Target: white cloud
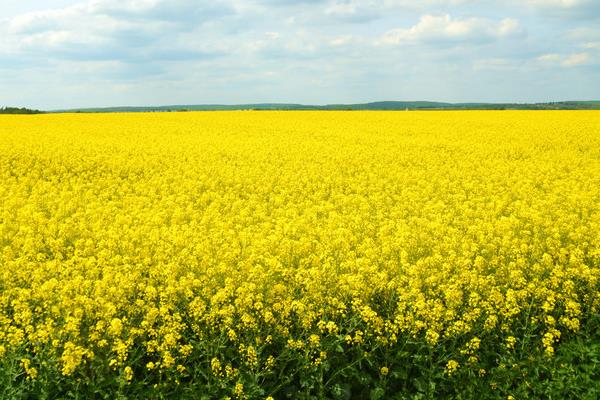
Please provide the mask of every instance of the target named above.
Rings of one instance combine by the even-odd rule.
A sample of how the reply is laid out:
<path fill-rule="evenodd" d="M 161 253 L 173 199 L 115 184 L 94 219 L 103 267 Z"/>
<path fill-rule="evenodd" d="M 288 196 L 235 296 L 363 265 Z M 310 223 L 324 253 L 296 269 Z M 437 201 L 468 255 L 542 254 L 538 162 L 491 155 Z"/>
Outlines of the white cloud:
<path fill-rule="evenodd" d="M 600 27 L 595 25 L 579 24 L 578 28 L 570 29 L 566 32 L 566 36 L 570 39 L 577 40 L 600 40 Z"/>
<path fill-rule="evenodd" d="M 267 38 L 275 40 L 279 38 L 280 37 L 280 33 L 278 32 L 266 32 L 265 35 Z"/>
<path fill-rule="evenodd" d="M 559 54 L 553 53 L 549 54 L 545 54 L 536 58 L 537 61 L 541 63 L 547 63 L 552 64 L 559 63 L 562 59 L 564 57 Z"/>
<path fill-rule="evenodd" d="M 473 64 L 473 69 L 476 71 L 486 71 L 484 70 L 501 71 L 512 70 L 518 67 L 513 60 L 506 59 L 502 58 L 488 58 L 486 59 L 482 59 L 476 60 Z"/>
<path fill-rule="evenodd" d="M 324 6 L 324 14 L 328 17 L 337 19 L 348 22 L 352 22 L 363 23 L 378 19 L 383 19 L 388 15 L 400 12 L 417 12 L 425 10 L 435 9 L 442 12 L 451 10 L 454 8 L 468 4 L 475 4 L 477 0 L 422 0 L 418 1 L 410 0 L 328 0 Z M 479 4 L 483 1 L 491 1 L 489 0 L 479 0 Z"/>
<path fill-rule="evenodd" d="M 569 8 L 575 8 L 595 3 L 594 0 L 526 0 L 524 2 L 533 6 L 546 7 Z"/>
<path fill-rule="evenodd" d="M 510 18 L 506 18 L 501 20 L 499 26 L 498 24 L 498 29 L 497 34 L 501 37 L 505 37 L 525 33 L 519 22 L 515 19 Z"/>
<path fill-rule="evenodd" d="M 486 1 L 487 0 L 422 0 L 418 1 L 412 0 L 384 0 L 380 1 L 386 6 L 391 7 L 401 7 L 406 8 L 421 9 L 426 8 L 430 9 L 433 7 L 437 8 L 444 7 L 455 7 L 465 5 L 470 3 L 474 3 Z"/>
<path fill-rule="evenodd" d="M 495 21 L 484 18 L 453 18 L 449 15 L 436 16 L 434 15 L 423 15 L 417 24 L 409 28 L 400 28 L 394 29 L 386 33 L 382 39 L 382 43 L 393 44 L 415 43 L 422 42 L 483 42 L 521 34 L 524 32 L 517 20 L 509 18 L 504 19 L 500 21 Z"/>
<path fill-rule="evenodd" d="M 591 19 L 600 19 L 600 1 L 596 0 L 513 0 L 518 4 L 522 4 L 551 17 L 562 18 Z"/>
<path fill-rule="evenodd" d="M 598 42 L 587 42 L 581 45 L 582 48 L 589 49 L 593 49 L 600 50 L 600 41 Z"/>
<path fill-rule="evenodd" d="M 35 10 L 18 16 L 16 9 L 0 12 L 0 96 L 6 102 L 42 108 L 127 103 L 253 102 L 257 101 L 348 102 L 386 98 L 425 98 L 454 101 L 492 101 L 496 95 L 509 100 L 530 100 L 539 93 L 557 98 L 598 97 L 600 31 L 594 18 L 600 17 L 600 1 L 480 0 L 74 0 L 22 0 L 19 10 Z"/>
<path fill-rule="evenodd" d="M 562 65 L 568 67 L 572 67 L 577 66 L 584 65 L 588 64 L 591 60 L 590 54 L 585 52 L 581 52 L 583 53 L 578 53 L 572 54 L 568 56 L 562 61 Z"/>
<path fill-rule="evenodd" d="M 353 42 L 353 38 L 354 39 L 352 35 L 343 35 L 345 36 L 340 36 L 333 39 L 329 41 L 329 45 L 333 47 L 339 47 L 344 46 Z"/>
<path fill-rule="evenodd" d="M 555 53 L 545 54 L 536 58 L 535 60 L 539 65 L 549 67 L 557 66 L 568 67 L 575 67 L 589 64 L 593 61 L 591 55 L 587 52 L 581 52 L 577 53 L 565 54 L 561 54 Z"/>
<path fill-rule="evenodd" d="M 368 0 L 357 1 L 351 0 L 349 1 L 334 1 L 327 6 L 324 11 L 327 16 L 358 22 L 361 22 L 377 18 L 379 18 L 384 8 L 376 1 Z"/>
<path fill-rule="evenodd" d="M 231 7 L 223 1 L 216 1 L 203 5 L 191 0 L 176 0 L 172 1 L 160 0 L 92 0 L 56 10 L 45 10 L 23 14 L 13 18 L 0 31 L 0 36 L 4 37 L 3 46 L 7 51 L 48 58 L 80 60 L 84 61 L 99 60 L 112 60 L 135 61 L 153 59 L 159 60 L 189 58 L 196 54 L 199 59 L 211 52 L 210 46 L 193 44 L 183 44 L 177 38 L 201 27 L 206 23 L 229 15 L 233 12 Z"/>

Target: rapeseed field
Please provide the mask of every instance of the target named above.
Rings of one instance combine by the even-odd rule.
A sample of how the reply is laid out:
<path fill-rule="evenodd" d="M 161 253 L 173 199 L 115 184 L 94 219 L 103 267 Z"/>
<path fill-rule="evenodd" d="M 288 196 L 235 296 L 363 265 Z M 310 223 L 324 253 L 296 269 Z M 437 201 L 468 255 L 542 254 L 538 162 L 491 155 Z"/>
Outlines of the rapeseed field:
<path fill-rule="evenodd" d="M 580 376 L 560 353 L 563 347 L 596 339 L 600 298 L 600 113 L 592 111 L 338 112 L 237 112 L 106 114 L 52 114 L 36 116 L 0 116 L 0 398 L 192 398 L 201 399 L 356 398 L 436 398 L 482 394 L 503 399 L 540 395 L 561 376 Z M 588 354 L 591 383 L 600 366 Z M 571 386 L 559 393 L 578 397 L 587 393 Z"/>

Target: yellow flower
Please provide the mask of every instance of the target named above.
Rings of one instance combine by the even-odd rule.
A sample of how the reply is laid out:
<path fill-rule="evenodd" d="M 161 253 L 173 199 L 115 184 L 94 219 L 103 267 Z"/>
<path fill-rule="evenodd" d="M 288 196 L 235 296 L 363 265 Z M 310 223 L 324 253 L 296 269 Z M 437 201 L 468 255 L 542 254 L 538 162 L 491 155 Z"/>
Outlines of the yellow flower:
<path fill-rule="evenodd" d="M 211 369 L 213 373 L 213 375 L 217 376 L 221 376 L 222 374 L 222 369 L 221 364 L 218 358 L 214 357 L 211 360 Z"/>
<path fill-rule="evenodd" d="M 234 393 L 238 398 L 243 396 L 244 394 L 244 386 L 242 383 L 238 383 L 235 385 L 234 392 Z"/>
<path fill-rule="evenodd" d="M 309 340 L 308 340 L 311 347 L 318 347 L 320 344 L 320 336 L 315 334 L 311 334 L 313 335 L 310 335 Z"/>
<path fill-rule="evenodd" d="M 38 372 L 37 368 L 33 367 L 31 367 L 31 360 L 27 359 L 21 359 L 21 365 L 25 372 L 27 376 L 27 380 L 34 380 L 38 377 Z"/>
<path fill-rule="evenodd" d="M 78 346 L 71 342 L 66 342 L 63 352 L 61 356 L 62 365 L 62 374 L 66 376 L 72 375 L 82 362 L 84 362 L 85 358 L 91 356 L 91 353 L 82 347 Z"/>
<path fill-rule="evenodd" d="M 352 112 L 328 113 L 310 112 L 50 114 L 33 117 L 0 116 L 0 279 L 0 358 L 17 358 L 28 379 L 39 379 L 45 365 L 57 365 L 67 382 L 85 378 L 84 367 L 107 364 L 111 372 L 143 381 L 148 375 L 180 376 L 187 364 L 211 354 L 204 375 L 235 391 L 234 383 L 249 372 L 275 370 L 282 347 L 316 366 L 324 364 L 329 351 L 342 352 L 358 346 L 357 355 L 371 357 L 383 350 L 393 353 L 407 340 L 429 347 L 465 343 L 452 351 L 462 356 L 445 364 L 445 374 L 455 374 L 461 367 L 483 376 L 480 350 L 500 345 L 512 352 L 524 336 L 518 326 L 544 327 L 536 339 L 549 357 L 557 351 L 562 336 L 586 330 L 587 313 L 600 311 L 598 225 L 599 171 L 598 112 L 462 112 L 426 113 Z"/>
<path fill-rule="evenodd" d="M 457 361 L 453 360 L 451 360 L 447 362 L 445 370 L 448 375 L 452 375 L 458 369 L 460 365 Z"/>
<path fill-rule="evenodd" d="M 505 340 L 505 345 L 507 349 L 514 349 L 515 347 L 516 342 L 516 338 L 513 336 L 508 336 Z"/>
<path fill-rule="evenodd" d="M 124 370 L 124 379 L 128 382 L 130 382 L 133 378 L 133 371 L 131 367 L 130 366 L 126 366 Z"/>
<path fill-rule="evenodd" d="M 109 329 L 109 333 L 113 336 L 118 336 L 121 334 L 123 327 L 122 321 L 118 318 L 115 318 L 111 320 L 111 321 Z"/>

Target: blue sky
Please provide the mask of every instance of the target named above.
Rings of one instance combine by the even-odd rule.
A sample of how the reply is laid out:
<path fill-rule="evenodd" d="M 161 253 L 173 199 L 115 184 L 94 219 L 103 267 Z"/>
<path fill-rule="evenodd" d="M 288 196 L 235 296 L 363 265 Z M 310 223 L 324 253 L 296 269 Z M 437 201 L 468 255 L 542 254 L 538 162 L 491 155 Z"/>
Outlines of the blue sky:
<path fill-rule="evenodd" d="M 600 0 L 256 0 L 14 0 L 4 0 L 0 12 L 0 105 L 13 105 L 52 109 L 93 106 L 271 102 L 330 103 L 387 100 L 490 101 L 552 101 L 570 99 L 600 99 Z"/>

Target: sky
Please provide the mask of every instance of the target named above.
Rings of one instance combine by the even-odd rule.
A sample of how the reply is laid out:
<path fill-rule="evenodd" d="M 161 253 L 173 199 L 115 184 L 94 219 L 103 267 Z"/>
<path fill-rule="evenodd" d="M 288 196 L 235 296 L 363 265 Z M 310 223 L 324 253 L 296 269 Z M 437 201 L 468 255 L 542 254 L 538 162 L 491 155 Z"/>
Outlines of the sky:
<path fill-rule="evenodd" d="M 220 104 L 287 102 L 310 104 L 353 103 L 385 100 L 471 102 L 540 102 L 566 100 L 600 100 L 600 0 L 210 0 L 1 0 L 0 17 L 0 106 L 24 106 L 48 110 L 70 108 L 127 105 Z"/>

